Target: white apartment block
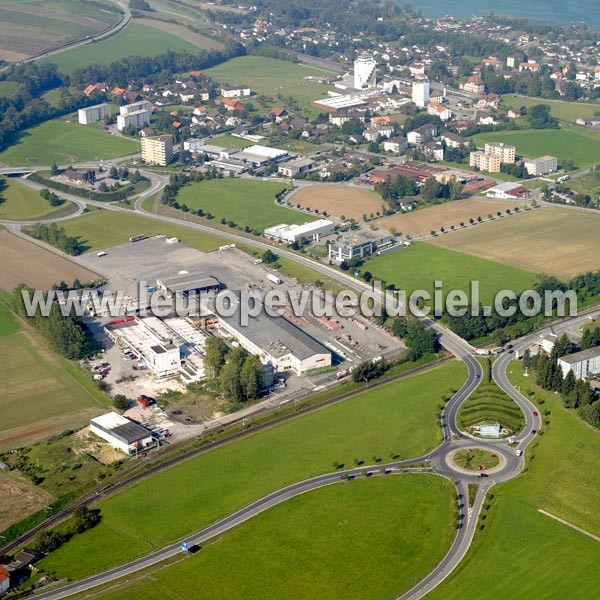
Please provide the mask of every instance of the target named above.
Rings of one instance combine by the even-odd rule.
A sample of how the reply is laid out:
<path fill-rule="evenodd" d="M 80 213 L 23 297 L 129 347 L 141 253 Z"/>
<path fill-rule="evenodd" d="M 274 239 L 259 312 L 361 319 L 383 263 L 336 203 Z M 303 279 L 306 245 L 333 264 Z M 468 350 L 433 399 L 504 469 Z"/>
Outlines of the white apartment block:
<path fill-rule="evenodd" d="M 174 156 L 173 147 L 173 136 L 169 134 L 165 135 L 153 136 L 146 136 L 141 139 L 141 147 L 142 161 L 146 164 L 161 166 L 166 166 L 172 161 Z"/>
<path fill-rule="evenodd" d="M 117 117 L 117 129 L 121 131 L 129 126 L 133 126 L 137 128 L 141 128 L 149 124 L 152 112 L 152 107 L 150 101 L 141 101 L 136 103 L 125 105 L 120 107 L 120 113 Z"/>
<path fill-rule="evenodd" d="M 225 98 L 237 98 L 249 96 L 251 95 L 251 89 L 246 86 L 235 86 L 223 85 L 221 88 L 221 96 Z"/>
<path fill-rule="evenodd" d="M 354 89 L 364 90 L 373 88 L 376 84 L 376 60 L 370 55 L 360 55 L 354 62 Z"/>
<path fill-rule="evenodd" d="M 80 109 L 78 111 L 78 119 L 80 124 L 87 125 L 108 118 L 110 115 L 110 108 L 108 104 L 104 103 Z"/>
<path fill-rule="evenodd" d="M 509 163 L 514 164 L 515 162 L 516 150 L 514 146 L 507 145 L 501 142 L 493 142 L 489 143 L 486 143 L 484 150 L 486 155 L 497 156 L 499 157 L 501 163 Z"/>
<path fill-rule="evenodd" d="M 428 105 L 429 101 L 429 81 L 423 81 L 421 82 L 414 82 L 412 85 L 412 100 L 418 107 L 423 108 Z"/>
<path fill-rule="evenodd" d="M 535 159 L 524 159 L 524 166 L 528 174 L 534 176 L 539 176 L 554 172 L 557 170 L 557 158 L 555 157 L 546 155 Z"/>

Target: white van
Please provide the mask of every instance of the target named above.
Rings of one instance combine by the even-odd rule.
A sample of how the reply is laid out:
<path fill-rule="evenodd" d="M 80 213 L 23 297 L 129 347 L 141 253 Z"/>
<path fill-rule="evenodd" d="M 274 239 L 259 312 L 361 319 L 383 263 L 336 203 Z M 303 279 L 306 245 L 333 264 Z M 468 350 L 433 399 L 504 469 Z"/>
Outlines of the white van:
<path fill-rule="evenodd" d="M 516 451 L 516 456 L 519 457 L 522 455 L 523 451 L 519 449 L 519 450 Z"/>

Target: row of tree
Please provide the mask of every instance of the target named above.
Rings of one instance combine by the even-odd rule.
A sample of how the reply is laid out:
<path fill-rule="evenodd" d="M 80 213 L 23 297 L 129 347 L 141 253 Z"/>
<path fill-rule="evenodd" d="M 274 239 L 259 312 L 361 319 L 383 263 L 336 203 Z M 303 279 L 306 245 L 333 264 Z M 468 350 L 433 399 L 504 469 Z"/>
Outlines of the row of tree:
<path fill-rule="evenodd" d="M 26 234 L 34 238 L 45 242 L 55 247 L 72 256 L 77 256 L 83 253 L 87 248 L 85 245 L 81 244 L 77 236 L 71 236 L 67 234 L 64 228 L 55 223 L 47 224 L 37 223 L 30 226 L 24 227 L 23 230 Z"/>
<path fill-rule="evenodd" d="M 65 200 L 61 198 L 56 194 L 52 192 L 46 188 L 40 190 L 40 196 L 45 200 L 52 206 L 55 207 L 60 206 L 65 203 Z"/>
<path fill-rule="evenodd" d="M 72 518 L 66 526 L 61 527 L 60 531 L 57 529 L 42 531 L 37 537 L 33 544 L 38 551 L 48 554 L 61 546 L 76 534 L 81 533 L 94 527 L 101 521 L 100 509 L 90 509 L 84 505 L 76 509 Z"/>

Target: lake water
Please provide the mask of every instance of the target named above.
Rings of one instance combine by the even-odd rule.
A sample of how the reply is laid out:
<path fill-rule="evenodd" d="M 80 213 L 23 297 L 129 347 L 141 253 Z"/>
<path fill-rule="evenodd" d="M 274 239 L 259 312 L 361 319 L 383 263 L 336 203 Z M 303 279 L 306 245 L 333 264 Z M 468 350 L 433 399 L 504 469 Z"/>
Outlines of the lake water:
<path fill-rule="evenodd" d="M 600 12 L 597 0 L 530 0 L 526 1 L 518 0 L 463 0 L 459 2 L 451 2 L 440 0 L 415 0 L 412 4 L 416 9 L 420 9 L 425 16 L 441 16 L 450 15 L 462 18 L 489 14 L 493 11 L 497 14 L 511 15 L 551 23 L 558 23 L 567 28 L 570 24 L 585 22 L 589 28 L 600 29 Z M 405 3 L 400 0 L 401 4 Z"/>

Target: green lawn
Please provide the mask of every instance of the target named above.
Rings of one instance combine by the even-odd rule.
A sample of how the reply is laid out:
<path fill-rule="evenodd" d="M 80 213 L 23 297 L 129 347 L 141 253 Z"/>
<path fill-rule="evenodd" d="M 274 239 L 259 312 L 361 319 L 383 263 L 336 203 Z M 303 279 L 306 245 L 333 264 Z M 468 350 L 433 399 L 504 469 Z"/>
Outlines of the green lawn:
<path fill-rule="evenodd" d="M 292 97 L 298 102 L 301 113 L 307 116 L 314 116 L 321 111 L 310 106 L 310 101 L 325 97 L 331 86 L 303 80 L 305 76 L 321 77 L 331 73 L 318 68 L 275 59 L 255 56 L 244 56 L 232 59 L 224 63 L 206 70 L 205 73 L 219 83 L 238 84 L 245 84 L 251 87 L 252 92 L 267 97 L 265 107 L 271 108 L 275 106 L 287 105 L 285 99 Z"/>
<path fill-rule="evenodd" d="M 192 53 L 198 53 L 198 48 L 186 41 L 173 35 L 155 28 L 131 22 L 123 31 L 107 40 L 93 43 L 46 58 L 42 62 L 56 63 L 61 71 L 69 73 L 78 68 L 95 64 L 108 64 L 129 56 L 155 56 L 170 50 L 178 52 L 186 51 Z"/>
<path fill-rule="evenodd" d="M 414 585 L 415 578 L 422 578 L 440 560 L 449 547 L 452 536 L 452 485 L 446 480 L 432 476 L 405 475 L 342 483 L 295 498 L 256 517 L 190 557 L 169 568 L 150 574 L 140 582 L 102 596 L 111 600 L 133 598 L 161 599 L 165 598 L 230 599 L 266 598 L 293 600 L 316 598 L 320 600 L 338 600 L 342 598 L 377 600 L 393 597 Z M 223 576 L 224 565 L 236 565 Z"/>
<path fill-rule="evenodd" d="M 600 162 L 600 135 L 572 126 L 564 126 L 560 129 L 528 130 L 497 132 L 490 132 L 473 136 L 473 139 L 478 146 L 482 146 L 487 142 L 496 141 L 514 145 L 518 155 L 529 157 L 538 157 L 544 155 L 558 156 L 559 164 L 566 159 L 573 160 L 576 167 L 581 168 Z"/>
<path fill-rule="evenodd" d="M 30 164 L 41 165 L 51 165 L 54 160 L 58 164 L 90 160 L 114 158 L 140 152 L 140 144 L 132 139 L 116 136 L 96 128 L 77 124 L 77 114 L 65 118 L 52 120 L 24 131 L 15 138 L 10 147 L 0 153 L 0 164 L 4 163 L 8 165 L 26 166 Z"/>
<path fill-rule="evenodd" d="M 226 242 L 225 238 L 218 236 L 204 233 L 132 214 L 116 213 L 112 211 L 101 210 L 66 221 L 62 225 L 69 235 L 79 236 L 81 242 L 91 250 L 106 248 L 128 242 L 131 236 L 142 233 L 151 236 L 159 234 L 163 234 L 169 237 L 178 237 L 183 242 L 192 247 L 204 252 L 215 250 Z"/>
<path fill-rule="evenodd" d="M 470 427 L 483 423 L 488 424 L 499 424 L 508 429 L 512 435 L 520 432 L 524 423 L 524 416 L 518 405 L 498 387 L 491 377 L 490 372 L 490 361 L 486 359 L 481 359 L 483 370 L 482 382 L 475 391 L 461 406 L 458 416 L 458 424 L 461 429 L 466 430 Z"/>
<path fill-rule="evenodd" d="M 356 460 L 372 463 L 379 459 L 389 461 L 393 456 L 408 457 L 419 455 L 437 444 L 441 438 L 436 411 L 443 395 L 460 386 L 466 376 L 463 363 L 453 362 L 422 374 L 394 382 L 327 408 L 216 449 L 159 474 L 100 503 L 103 519 L 97 527 L 75 538 L 43 561 L 43 568 L 71 578 L 80 577 L 126 560 L 197 530 L 281 486 L 330 470 L 335 461 L 351 468 Z"/>
<path fill-rule="evenodd" d="M 101 407 L 97 396 L 84 386 L 74 377 L 69 364 L 49 351 L 45 347 L 33 342 L 13 319 L 4 304 L 0 304 L 0 379 L 2 383 L 2 393 L 0 397 L 0 411 L 2 415 L 0 422 L 0 444 L 13 435 L 23 433 L 21 429 L 11 432 L 15 428 L 24 428 L 28 431 L 48 426 L 58 431 L 67 428 L 67 418 L 70 425 L 74 417 L 83 410 Z M 80 421 L 79 426 L 86 424 Z M 64 421 L 62 425 L 56 421 Z"/>
<path fill-rule="evenodd" d="M 471 280 L 479 280 L 481 302 L 487 304 L 492 303 L 494 295 L 500 290 L 509 289 L 517 293 L 531 287 L 535 280 L 535 274 L 526 271 L 453 251 L 448 251 L 429 244 L 416 242 L 412 246 L 370 260 L 360 269 L 364 272 L 368 270 L 375 277 L 395 284 L 397 289 L 406 290 L 408 298 L 413 291 L 422 289 L 428 291 L 433 299 L 434 282 L 440 279 L 443 283 L 444 293 L 457 289 L 463 290 L 470 297 Z"/>
<path fill-rule="evenodd" d="M 504 95 L 502 98 L 502 103 L 507 106 L 516 108 L 525 107 L 529 108 L 536 105 L 544 104 L 550 107 L 552 116 L 556 118 L 574 123 L 577 118 L 588 117 L 592 117 L 596 112 L 600 111 L 600 103 L 591 103 L 569 102 L 526 97 L 516 97 L 512 95 Z"/>
<path fill-rule="evenodd" d="M 261 233 L 267 227 L 281 223 L 302 223 L 315 220 L 316 218 L 301 212 L 280 206 L 275 203 L 275 194 L 285 188 L 284 183 L 234 178 L 208 180 L 188 185 L 179 192 L 177 199 L 180 205 L 186 204 L 189 208 L 196 210 L 201 208 L 204 212 L 214 215 L 218 222 L 222 219 L 231 220 L 243 227 L 247 226 Z"/>
<path fill-rule="evenodd" d="M 23 220 L 43 218 L 48 218 L 69 212 L 73 212 L 77 209 L 74 204 L 70 202 L 65 202 L 61 207 L 53 207 L 45 200 L 40 196 L 39 192 L 14 179 L 9 178 L 5 179 L 7 188 L 0 192 L 0 219 Z"/>
<path fill-rule="evenodd" d="M 211 138 L 208 143 L 213 144 L 217 146 L 228 148 L 235 146 L 242 148 L 245 148 L 254 145 L 254 142 L 228 134 L 224 134 L 216 137 Z"/>
<path fill-rule="evenodd" d="M 532 376 L 524 377 L 521 363 L 513 362 L 509 368 L 509 377 L 514 384 L 519 385 L 523 394 L 533 399 L 549 421 L 527 455 L 528 467 L 525 473 L 493 490 L 495 497 L 485 529 L 476 536 L 475 544 L 462 568 L 435 592 L 427 600 L 446 600 L 470 598 L 489 600 L 500 598 L 522 599 L 539 598 L 560 600 L 564 598 L 585 599 L 595 597 L 600 583 L 600 574 L 596 566 L 600 558 L 600 543 L 538 512 L 540 508 L 596 535 L 600 535 L 600 432 L 593 429 L 580 420 L 575 411 L 565 409 L 559 397 L 536 386 Z"/>

